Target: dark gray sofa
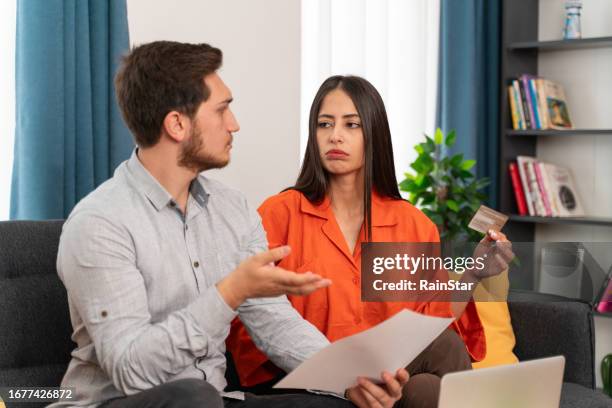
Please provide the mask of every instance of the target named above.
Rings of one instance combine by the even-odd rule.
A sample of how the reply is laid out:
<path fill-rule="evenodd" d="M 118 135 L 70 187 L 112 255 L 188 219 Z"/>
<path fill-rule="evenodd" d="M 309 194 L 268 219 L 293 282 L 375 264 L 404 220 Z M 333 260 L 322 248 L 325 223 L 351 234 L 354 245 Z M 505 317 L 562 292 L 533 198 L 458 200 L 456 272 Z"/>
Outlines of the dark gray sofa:
<path fill-rule="evenodd" d="M 63 221 L 12 221 L 0 223 L 0 386 L 58 386 L 68 363 L 74 344 L 70 341 L 71 329 L 65 291 L 56 274 L 55 263 L 59 237 Z M 516 353 L 521 360 L 562 354 L 567 358 L 561 407 L 596 408 L 612 406 L 612 399 L 594 390 L 594 328 L 590 307 L 587 303 L 526 292 L 511 292 L 510 310 L 514 329 L 517 338 Z M 42 404 L 18 404 L 17 407 L 38 406 Z M 234 373 L 228 372 L 228 380 L 236 378 Z"/>

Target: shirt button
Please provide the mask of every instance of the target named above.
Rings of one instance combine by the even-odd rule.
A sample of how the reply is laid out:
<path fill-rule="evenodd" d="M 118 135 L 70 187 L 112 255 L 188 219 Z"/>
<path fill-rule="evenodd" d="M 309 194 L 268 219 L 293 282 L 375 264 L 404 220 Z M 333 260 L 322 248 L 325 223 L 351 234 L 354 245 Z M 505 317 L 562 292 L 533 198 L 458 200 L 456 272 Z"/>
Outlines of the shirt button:
<path fill-rule="evenodd" d="M 197 261 L 196 260 L 193 264 L 194 267 L 197 268 L 199 267 L 199 262 Z"/>
<path fill-rule="evenodd" d="M 185 225 L 185 230 L 188 230 L 188 225 Z"/>
<path fill-rule="evenodd" d="M 357 278 L 353 278 L 352 280 L 355 285 L 359 284 L 359 279 Z"/>

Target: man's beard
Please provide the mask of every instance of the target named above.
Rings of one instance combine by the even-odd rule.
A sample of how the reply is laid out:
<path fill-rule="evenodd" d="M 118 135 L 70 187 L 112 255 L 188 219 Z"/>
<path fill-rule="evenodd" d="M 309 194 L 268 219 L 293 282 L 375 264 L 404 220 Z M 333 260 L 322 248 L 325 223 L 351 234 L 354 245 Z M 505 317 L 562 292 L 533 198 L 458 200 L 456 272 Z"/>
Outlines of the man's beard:
<path fill-rule="evenodd" d="M 192 129 L 190 137 L 182 147 L 178 165 L 194 170 L 199 173 L 210 169 L 223 168 L 228 164 L 229 160 L 218 159 L 205 152 L 203 146 L 203 141 L 200 130 L 195 125 Z"/>

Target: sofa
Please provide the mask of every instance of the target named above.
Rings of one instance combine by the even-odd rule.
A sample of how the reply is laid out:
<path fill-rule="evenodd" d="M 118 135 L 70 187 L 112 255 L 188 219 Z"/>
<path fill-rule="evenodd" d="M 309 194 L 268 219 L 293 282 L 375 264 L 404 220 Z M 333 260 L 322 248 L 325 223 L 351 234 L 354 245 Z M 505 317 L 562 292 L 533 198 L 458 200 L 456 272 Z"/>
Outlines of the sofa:
<path fill-rule="evenodd" d="M 51 221 L 10 221 L 0 222 L 0 386 L 59 386 L 69 360 L 71 350 L 75 347 L 70 338 L 72 330 L 68 310 L 66 292 L 56 273 L 56 257 L 63 220 Z M 528 292 L 511 291 L 509 307 L 517 341 L 515 351 L 520 360 L 524 360 L 563 354 L 566 358 L 561 407 L 600 408 L 612 406 L 612 400 L 599 391 L 594 390 L 595 379 L 594 366 L 594 328 L 590 304 L 584 302 Z M 227 376 L 230 383 L 235 382 L 236 374 L 229 368 Z M 18 407 L 36 407 L 45 405 L 34 403 L 19 403 Z"/>

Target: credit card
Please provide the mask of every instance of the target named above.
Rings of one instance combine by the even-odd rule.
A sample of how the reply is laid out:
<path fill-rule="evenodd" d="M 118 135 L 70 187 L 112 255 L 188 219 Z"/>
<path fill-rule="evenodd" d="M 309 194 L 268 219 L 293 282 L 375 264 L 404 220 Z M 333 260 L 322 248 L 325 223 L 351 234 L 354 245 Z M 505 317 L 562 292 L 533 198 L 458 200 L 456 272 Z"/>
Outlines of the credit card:
<path fill-rule="evenodd" d="M 494 210 L 483 205 L 482 204 L 468 225 L 468 227 L 487 235 L 488 230 L 500 231 L 508 220 L 508 216 Z"/>

